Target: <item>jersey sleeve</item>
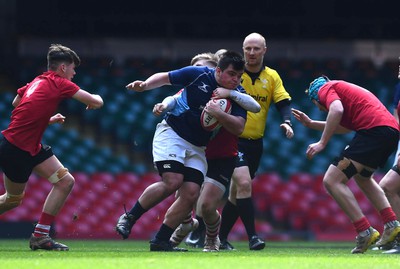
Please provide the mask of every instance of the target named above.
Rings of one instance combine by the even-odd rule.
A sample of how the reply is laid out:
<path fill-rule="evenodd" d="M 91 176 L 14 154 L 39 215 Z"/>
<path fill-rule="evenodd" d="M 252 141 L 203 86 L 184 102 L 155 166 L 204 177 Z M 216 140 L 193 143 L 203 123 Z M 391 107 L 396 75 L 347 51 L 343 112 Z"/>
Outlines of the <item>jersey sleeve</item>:
<path fill-rule="evenodd" d="M 278 73 L 274 70 L 273 70 L 271 74 L 271 75 L 273 79 L 274 86 L 273 97 L 273 102 L 276 103 L 286 99 L 291 99 L 291 98 L 289 94 L 286 90 L 284 86 L 281 78 Z"/>
<path fill-rule="evenodd" d="M 66 79 L 63 79 L 61 83 L 60 82 L 61 96 L 64 98 L 69 98 L 71 97 L 80 89 L 79 86 L 74 83 L 73 82 Z"/>
<path fill-rule="evenodd" d="M 180 69 L 175 70 L 171 71 L 168 73 L 171 84 L 175 86 L 180 86 L 185 87 L 194 81 L 198 76 L 202 74 L 206 71 L 209 71 L 209 68 L 205 66 L 188 66 Z"/>
<path fill-rule="evenodd" d="M 22 97 L 26 90 L 29 84 L 28 84 L 24 86 L 19 88 L 17 91 L 17 94 L 21 97 Z"/>
<path fill-rule="evenodd" d="M 338 94 L 336 92 L 333 87 L 325 85 L 323 86 L 322 86 L 318 93 L 319 98 L 321 105 L 322 105 L 329 110 L 330 105 L 333 101 L 338 100 L 340 100 L 340 98 Z"/>

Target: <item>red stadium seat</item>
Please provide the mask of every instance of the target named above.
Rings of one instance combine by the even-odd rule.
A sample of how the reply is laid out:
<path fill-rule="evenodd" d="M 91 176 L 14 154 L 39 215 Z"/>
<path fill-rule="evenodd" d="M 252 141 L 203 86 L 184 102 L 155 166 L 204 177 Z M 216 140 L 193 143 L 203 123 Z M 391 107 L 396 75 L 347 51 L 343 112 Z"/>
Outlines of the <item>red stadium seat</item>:
<path fill-rule="evenodd" d="M 296 174 L 292 174 L 289 178 L 289 181 L 294 183 L 298 184 L 299 187 L 306 189 L 308 189 L 313 186 L 314 182 L 315 179 L 313 175 L 308 173 L 294 173 Z"/>

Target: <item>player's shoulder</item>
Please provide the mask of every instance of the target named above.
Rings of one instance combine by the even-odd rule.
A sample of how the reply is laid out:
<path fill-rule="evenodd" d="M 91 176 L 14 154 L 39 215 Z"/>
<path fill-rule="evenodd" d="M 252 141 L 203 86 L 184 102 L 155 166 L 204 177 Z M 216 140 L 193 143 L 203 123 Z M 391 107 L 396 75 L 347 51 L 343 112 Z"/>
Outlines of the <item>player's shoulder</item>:
<path fill-rule="evenodd" d="M 265 76 L 275 78 L 280 78 L 280 76 L 277 70 L 273 68 L 268 66 L 264 66 L 264 68 L 260 74 L 260 76 Z"/>

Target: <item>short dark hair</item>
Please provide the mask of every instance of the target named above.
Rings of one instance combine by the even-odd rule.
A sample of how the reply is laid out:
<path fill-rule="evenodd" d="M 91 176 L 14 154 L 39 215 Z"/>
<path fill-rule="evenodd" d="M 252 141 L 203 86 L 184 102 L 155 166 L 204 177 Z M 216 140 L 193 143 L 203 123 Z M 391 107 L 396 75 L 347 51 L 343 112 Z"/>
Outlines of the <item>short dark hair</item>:
<path fill-rule="evenodd" d="M 74 66 L 79 66 L 81 62 L 81 61 L 78 55 L 71 49 L 67 47 L 60 44 L 52 44 L 49 48 L 47 56 L 48 68 L 50 70 L 56 70 L 59 65 L 64 62 L 70 64 L 74 63 L 76 65 Z"/>
<path fill-rule="evenodd" d="M 226 69 L 227 69 L 231 64 L 235 71 L 236 70 L 244 70 L 245 68 L 245 61 L 242 55 L 242 54 L 239 53 L 235 51 L 227 50 L 227 51 L 223 53 L 220 57 L 217 65 L 222 71 Z"/>

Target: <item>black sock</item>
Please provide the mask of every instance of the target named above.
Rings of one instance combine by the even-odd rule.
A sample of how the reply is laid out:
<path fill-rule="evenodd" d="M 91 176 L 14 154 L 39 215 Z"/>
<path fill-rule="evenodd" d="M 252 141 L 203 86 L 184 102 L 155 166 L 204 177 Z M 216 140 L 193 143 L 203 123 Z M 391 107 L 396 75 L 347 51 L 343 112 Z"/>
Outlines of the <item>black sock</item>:
<path fill-rule="evenodd" d="M 238 199 L 236 200 L 237 204 L 237 209 L 241 219 L 245 227 L 249 240 L 250 240 L 252 236 L 256 235 L 255 227 L 254 212 L 254 207 L 251 196 L 250 198 Z"/>
<path fill-rule="evenodd" d="M 160 228 L 155 237 L 157 239 L 161 241 L 163 241 L 168 242 L 175 229 L 173 229 L 164 224 L 162 224 Z"/>
<path fill-rule="evenodd" d="M 222 211 L 221 218 L 221 223 L 219 235 L 221 241 L 226 240 L 227 240 L 229 232 L 230 232 L 235 223 L 239 216 L 236 206 L 228 200 L 225 205 Z"/>
<path fill-rule="evenodd" d="M 146 212 L 148 211 L 144 209 L 143 208 L 140 204 L 138 200 L 136 203 L 128 213 L 132 214 L 134 216 L 135 220 L 137 220 Z"/>
<path fill-rule="evenodd" d="M 195 233 L 200 235 L 201 234 L 205 232 L 206 228 L 203 218 L 197 215 L 196 216 L 197 221 L 198 219 L 199 224 L 198 228 L 194 231 Z"/>

